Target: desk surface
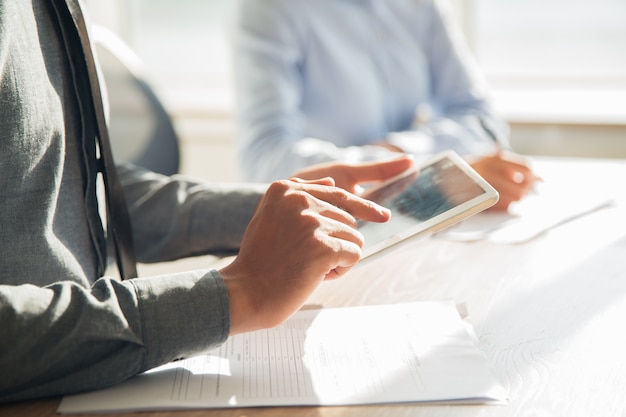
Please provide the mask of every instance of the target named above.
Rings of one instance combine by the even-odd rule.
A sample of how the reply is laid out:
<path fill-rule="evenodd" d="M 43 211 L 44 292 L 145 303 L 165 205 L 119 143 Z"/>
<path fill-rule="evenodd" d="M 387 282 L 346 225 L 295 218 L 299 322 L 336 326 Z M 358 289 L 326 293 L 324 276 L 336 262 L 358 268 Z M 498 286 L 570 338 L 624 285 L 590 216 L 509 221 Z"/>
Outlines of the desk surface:
<path fill-rule="evenodd" d="M 232 416 L 300 416 L 304 417 L 367 416 L 454 416 L 609 416 L 626 417 L 626 338 L 623 334 L 626 312 L 626 161 L 563 160 L 550 158 L 536 160 L 537 168 L 546 179 L 579 182 L 582 190 L 608 183 L 613 185 L 616 204 L 562 225 L 527 243 L 511 245 L 491 243 L 487 241 L 455 242 L 436 236 L 418 241 L 352 272 L 340 280 L 324 283 L 311 297 L 310 304 L 330 307 L 401 302 L 405 301 L 453 299 L 466 308 L 469 321 L 474 327 L 492 370 L 510 392 L 510 402 L 506 405 L 440 405 L 406 404 L 375 406 L 271 408 L 182 411 L 143 413 L 138 415 L 151 417 Z M 60 399 L 0 406 L 0 417 L 54 416 Z M 135 417 L 139 414 L 116 414 Z"/>

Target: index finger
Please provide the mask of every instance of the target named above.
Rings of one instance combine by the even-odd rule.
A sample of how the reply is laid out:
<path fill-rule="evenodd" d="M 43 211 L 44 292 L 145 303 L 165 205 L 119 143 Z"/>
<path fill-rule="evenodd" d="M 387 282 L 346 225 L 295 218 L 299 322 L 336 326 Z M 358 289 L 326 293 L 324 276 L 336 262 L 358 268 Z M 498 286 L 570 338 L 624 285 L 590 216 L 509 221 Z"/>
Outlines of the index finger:
<path fill-rule="evenodd" d="M 372 201 L 362 198 L 337 187 L 319 185 L 315 184 L 300 184 L 301 188 L 317 199 L 324 201 L 345 211 L 352 215 L 353 217 L 368 221 L 377 222 L 387 222 L 392 215 L 388 209 L 377 204 Z"/>

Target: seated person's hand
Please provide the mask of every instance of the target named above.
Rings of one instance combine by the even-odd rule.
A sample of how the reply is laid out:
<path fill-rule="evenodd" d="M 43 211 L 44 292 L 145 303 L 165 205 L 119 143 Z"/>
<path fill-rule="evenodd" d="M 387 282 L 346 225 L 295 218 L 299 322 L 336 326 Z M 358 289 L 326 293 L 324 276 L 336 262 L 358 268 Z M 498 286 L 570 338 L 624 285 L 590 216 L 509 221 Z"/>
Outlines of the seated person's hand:
<path fill-rule="evenodd" d="M 408 155 L 402 155 L 397 158 L 389 160 L 372 162 L 356 163 L 332 162 L 320 164 L 305 168 L 297 172 L 294 176 L 300 178 L 309 180 L 318 178 L 329 177 L 333 178 L 336 186 L 353 193 L 357 193 L 359 183 L 360 184 L 379 182 L 387 179 L 399 174 L 408 169 L 413 165 L 413 158 Z"/>
<path fill-rule="evenodd" d="M 278 181 L 271 184 L 262 199 L 244 235 L 239 254 L 231 263 L 220 271 L 224 279 L 229 297 L 231 317 L 231 334 L 276 326 L 285 320 L 301 307 L 322 280 L 340 277 L 360 260 L 363 237 L 357 230 L 357 218 L 377 222 L 387 221 L 391 215 L 388 210 L 335 186 L 331 177 L 314 180 L 295 179 Z M 352 178 L 354 182 L 365 177 L 372 179 L 375 175 L 362 172 L 357 168 L 358 173 Z"/>
<path fill-rule="evenodd" d="M 512 203 L 519 201 L 525 197 L 532 189 L 535 182 L 540 181 L 539 177 L 535 175 L 530 167 L 521 156 L 510 153 L 500 152 L 496 154 L 483 157 L 472 162 L 470 164 L 475 170 L 499 192 L 500 196 L 499 201 L 489 209 L 494 210 L 506 211 Z"/>

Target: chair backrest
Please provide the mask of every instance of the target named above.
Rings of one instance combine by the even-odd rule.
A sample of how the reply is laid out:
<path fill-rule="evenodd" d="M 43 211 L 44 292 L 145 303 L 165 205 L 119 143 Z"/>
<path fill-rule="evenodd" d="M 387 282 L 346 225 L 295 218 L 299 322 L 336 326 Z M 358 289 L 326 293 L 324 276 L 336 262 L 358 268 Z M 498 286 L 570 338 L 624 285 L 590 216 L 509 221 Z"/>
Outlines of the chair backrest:
<path fill-rule="evenodd" d="M 95 48 L 100 64 L 108 98 L 109 110 L 109 128 L 113 154 L 116 162 L 129 162 L 166 175 L 178 174 L 180 161 L 179 139 L 169 114 L 143 75 L 143 67 L 140 61 L 130 48 L 114 33 L 97 25 L 92 31 Z"/>

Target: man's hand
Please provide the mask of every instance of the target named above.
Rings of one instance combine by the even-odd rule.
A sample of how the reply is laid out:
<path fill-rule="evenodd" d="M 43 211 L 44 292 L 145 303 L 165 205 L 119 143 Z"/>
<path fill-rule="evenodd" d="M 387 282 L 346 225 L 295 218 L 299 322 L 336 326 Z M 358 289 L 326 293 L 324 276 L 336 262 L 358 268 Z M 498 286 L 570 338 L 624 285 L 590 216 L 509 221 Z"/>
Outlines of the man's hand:
<path fill-rule="evenodd" d="M 475 161 L 470 164 L 477 172 L 499 192 L 500 196 L 499 200 L 490 210 L 497 210 L 506 211 L 511 204 L 524 198 L 531 190 L 534 184 L 542 179 L 535 175 L 529 165 L 520 157 L 516 155 L 502 152 L 492 155 L 483 157 Z"/>
<path fill-rule="evenodd" d="M 391 215 L 388 210 L 335 186 L 331 177 L 314 180 L 297 179 L 278 181 L 271 184 L 261 201 L 244 235 L 239 254 L 232 263 L 221 270 L 229 295 L 231 318 L 231 334 L 235 334 L 278 325 L 298 310 L 321 281 L 341 276 L 360 260 L 363 237 L 356 229 L 356 218 L 377 222 L 387 221 Z M 373 180 L 376 176 L 366 170 L 360 171 L 355 174 L 346 176 L 354 185 L 362 179 Z"/>
<path fill-rule="evenodd" d="M 337 162 L 333 162 L 315 165 L 304 169 L 297 172 L 294 176 L 299 178 L 311 180 L 317 178 L 330 177 L 334 179 L 336 186 L 353 193 L 357 193 L 359 184 L 380 182 L 399 174 L 408 169 L 413 165 L 413 158 L 408 155 L 404 155 L 390 160 L 354 164 Z"/>

